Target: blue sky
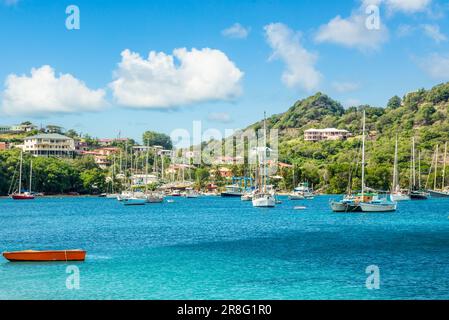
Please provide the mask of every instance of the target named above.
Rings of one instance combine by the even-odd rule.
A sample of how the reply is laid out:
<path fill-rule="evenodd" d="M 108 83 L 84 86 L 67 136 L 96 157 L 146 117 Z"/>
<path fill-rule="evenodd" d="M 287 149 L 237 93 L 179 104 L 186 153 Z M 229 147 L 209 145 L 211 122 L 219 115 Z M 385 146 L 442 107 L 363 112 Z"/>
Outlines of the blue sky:
<path fill-rule="evenodd" d="M 391 96 L 449 81 L 449 1 L 430 0 L 276 1 L 239 0 L 125 1 L 88 1 L 0 0 L 0 35 L 2 46 L 0 53 L 0 124 L 13 124 L 27 120 L 40 124 L 57 124 L 99 137 L 129 136 L 140 140 L 142 132 L 149 129 L 168 133 L 177 128 L 191 129 L 193 120 L 201 120 L 204 128 L 242 128 L 261 118 L 265 109 L 269 115 L 285 111 L 297 100 L 321 91 L 342 102 L 346 106 L 362 102 L 383 107 Z M 80 30 L 66 29 L 66 7 L 73 4 L 80 9 Z M 376 5 L 380 12 L 380 30 L 369 30 L 361 25 L 371 16 L 364 11 L 370 5 Z M 150 50 L 160 54 L 150 62 L 147 58 Z M 124 58 L 120 55 L 127 49 L 130 54 Z M 39 72 L 32 76 L 32 67 Z"/>

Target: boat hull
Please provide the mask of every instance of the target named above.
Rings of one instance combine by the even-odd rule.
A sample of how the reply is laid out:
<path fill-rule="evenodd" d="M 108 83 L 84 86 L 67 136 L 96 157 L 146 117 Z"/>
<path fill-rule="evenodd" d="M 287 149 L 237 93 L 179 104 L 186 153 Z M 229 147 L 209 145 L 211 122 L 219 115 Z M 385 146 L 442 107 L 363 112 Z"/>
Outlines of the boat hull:
<path fill-rule="evenodd" d="M 338 201 L 332 201 L 330 204 L 332 211 L 335 212 L 351 213 L 352 212 L 360 212 L 362 211 L 360 205 L 355 203 Z"/>
<path fill-rule="evenodd" d="M 396 211 L 396 207 L 397 207 L 396 203 L 381 203 L 383 204 L 375 203 L 377 204 L 371 203 L 360 203 L 360 205 L 362 212 L 391 212 Z"/>
<path fill-rule="evenodd" d="M 274 197 L 269 196 L 267 197 L 263 197 L 257 198 L 252 200 L 253 207 L 264 208 L 270 208 L 275 207 L 276 203 L 276 201 Z"/>
<path fill-rule="evenodd" d="M 11 199 L 18 200 L 32 200 L 36 198 L 32 195 L 25 195 L 15 194 L 11 196 L 13 198 Z"/>
<path fill-rule="evenodd" d="M 337 212 L 347 212 L 348 208 L 348 205 L 349 204 L 336 201 L 332 201 L 330 204 L 332 211 Z"/>
<path fill-rule="evenodd" d="M 147 201 L 147 199 L 143 198 L 142 199 L 138 198 L 126 198 L 122 200 L 122 201 L 125 206 L 132 206 L 145 205 L 145 204 Z"/>
<path fill-rule="evenodd" d="M 222 192 L 221 195 L 221 197 L 241 197 L 243 194 L 244 193 L 234 192 Z"/>
<path fill-rule="evenodd" d="M 290 195 L 289 198 L 289 200 L 295 201 L 300 200 L 305 200 L 306 198 L 302 195 Z"/>
<path fill-rule="evenodd" d="M 429 194 L 425 192 L 411 192 L 410 196 L 411 200 L 427 200 L 429 198 Z"/>
<path fill-rule="evenodd" d="M 431 197 L 434 198 L 449 198 L 449 192 L 438 191 L 432 190 L 430 190 L 428 191 Z"/>
<path fill-rule="evenodd" d="M 148 203 L 163 203 L 164 199 L 165 198 L 159 197 L 148 197 L 147 200 Z"/>
<path fill-rule="evenodd" d="M 62 250 L 40 251 L 36 251 L 28 250 L 30 251 L 8 252 L 4 252 L 3 255 L 6 259 L 12 262 L 25 261 L 30 261 L 28 262 L 37 261 L 35 262 L 44 261 L 85 261 L 86 251 L 82 250 Z"/>
<path fill-rule="evenodd" d="M 399 201 L 407 201 L 411 200 L 411 197 L 409 195 L 405 194 L 391 194 L 390 196 L 391 200 L 396 202 Z"/>

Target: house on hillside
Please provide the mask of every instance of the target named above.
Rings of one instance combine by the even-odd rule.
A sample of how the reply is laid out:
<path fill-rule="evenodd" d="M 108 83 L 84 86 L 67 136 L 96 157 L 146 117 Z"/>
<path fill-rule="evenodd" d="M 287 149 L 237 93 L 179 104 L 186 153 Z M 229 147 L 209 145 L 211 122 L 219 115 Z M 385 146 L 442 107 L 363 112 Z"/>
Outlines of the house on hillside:
<path fill-rule="evenodd" d="M 99 145 L 105 147 L 111 146 L 113 143 L 120 142 L 125 143 L 129 141 L 129 139 L 127 138 L 108 138 L 104 139 L 99 139 L 97 140 Z"/>
<path fill-rule="evenodd" d="M 5 125 L 0 125 L 0 134 L 5 133 L 10 133 L 12 128 L 11 126 Z"/>
<path fill-rule="evenodd" d="M 63 130 L 64 129 L 60 126 L 54 125 L 48 125 L 47 124 L 45 132 L 46 131 L 48 133 L 53 133 L 62 134 Z"/>
<path fill-rule="evenodd" d="M 24 138 L 24 144 L 20 146 L 24 152 L 28 152 L 36 156 L 41 156 L 72 157 L 75 151 L 75 144 L 74 139 L 60 134 L 48 134 L 42 133 L 37 135 L 32 136 Z"/>
<path fill-rule="evenodd" d="M 304 140 L 307 141 L 315 141 L 336 140 L 345 140 L 351 135 L 349 131 L 345 130 L 338 129 L 332 128 L 327 128 L 325 129 L 309 129 L 304 131 Z"/>
<path fill-rule="evenodd" d="M 81 154 L 85 156 L 93 156 L 96 164 L 100 166 L 100 167 L 104 169 L 111 164 L 110 156 L 114 154 L 118 154 L 121 150 L 118 148 L 108 147 L 110 148 L 103 148 L 97 149 L 90 151 L 82 151 Z"/>

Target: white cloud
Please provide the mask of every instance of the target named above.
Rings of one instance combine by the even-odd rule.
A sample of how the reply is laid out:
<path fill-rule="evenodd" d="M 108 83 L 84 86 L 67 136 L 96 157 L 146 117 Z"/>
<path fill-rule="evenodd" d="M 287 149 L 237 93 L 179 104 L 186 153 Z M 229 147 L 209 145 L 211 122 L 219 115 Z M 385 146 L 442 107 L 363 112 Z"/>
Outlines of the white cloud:
<path fill-rule="evenodd" d="M 146 59 L 142 58 L 138 53 L 134 53 L 127 49 L 121 53 L 122 59 L 114 73 L 115 79 L 110 85 L 115 99 L 118 104 L 129 107 L 142 108 L 171 108 L 209 101 L 226 100 L 232 99 L 241 94 L 240 81 L 244 75 L 222 51 L 206 48 L 200 50 L 194 49 L 190 51 L 183 48 L 174 50 L 172 55 L 151 51 Z"/>
<path fill-rule="evenodd" d="M 300 41 L 300 35 L 294 32 L 285 25 L 281 23 L 273 23 L 264 27 L 267 41 L 270 46 L 273 50 L 273 53 L 270 60 L 279 59 L 285 63 L 286 68 L 283 73 L 282 78 L 283 83 L 291 88 L 296 87 L 300 87 L 308 91 L 314 90 L 319 86 L 322 76 L 316 69 L 315 66 L 317 59 L 317 55 L 309 52 L 303 47 Z"/>
<path fill-rule="evenodd" d="M 432 0 L 385 0 L 385 5 L 386 3 L 387 9 L 391 12 L 397 12 L 412 13 L 421 12 L 428 8 L 429 5 L 431 4 Z"/>
<path fill-rule="evenodd" d="M 222 31 L 222 35 L 226 37 L 238 39 L 243 39 L 247 38 L 250 32 L 250 28 L 246 28 L 244 27 L 239 23 L 234 23 L 232 26 Z"/>
<path fill-rule="evenodd" d="M 431 77 L 438 80 L 445 80 L 445 81 L 449 80 L 449 55 L 443 55 L 435 53 L 423 58 L 418 60 L 419 65 L 423 70 L 425 72 Z"/>
<path fill-rule="evenodd" d="M 388 28 L 380 22 L 380 29 L 368 29 L 366 25 L 369 16 L 364 14 L 362 11 L 354 11 L 350 17 L 345 19 L 338 15 L 326 24 L 320 27 L 315 37 L 315 41 L 319 43 L 332 43 L 351 48 L 356 48 L 363 51 L 370 50 L 376 50 L 380 48 L 380 46 L 388 40 Z"/>
<path fill-rule="evenodd" d="M 333 81 L 332 86 L 337 92 L 341 93 L 345 93 L 355 91 L 360 88 L 359 84 L 352 82 L 334 82 Z"/>
<path fill-rule="evenodd" d="M 5 89 L 3 93 L 2 109 L 6 114 L 15 115 L 19 115 L 23 114 L 44 116 L 55 113 L 72 113 L 86 111 L 95 111 L 100 109 L 107 104 L 104 99 L 105 95 L 105 91 L 101 89 L 95 90 L 91 90 L 81 81 L 69 74 L 61 74 L 55 77 L 55 72 L 53 68 L 47 65 L 37 68 L 31 69 L 31 76 L 24 75 L 20 76 L 13 74 L 8 75 L 5 82 Z"/>
<path fill-rule="evenodd" d="M 414 26 L 401 24 L 398 28 L 397 31 L 397 36 L 399 37 L 403 37 L 410 36 L 417 31 L 421 31 L 428 37 L 437 43 L 440 43 L 448 40 L 446 35 L 444 34 L 440 31 L 440 27 L 437 25 L 427 24 L 423 24 L 418 26 Z"/>
<path fill-rule="evenodd" d="M 228 123 L 232 122 L 232 119 L 229 113 L 225 112 L 218 112 L 214 113 L 210 113 L 208 116 L 208 120 L 214 122 Z"/>
<path fill-rule="evenodd" d="M 365 7 L 369 5 L 375 5 L 377 6 L 384 5 L 389 13 L 399 12 L 408 13 L 415 13 L 425 11 L 431 4 L 432 0 L 362 0 L 362 6 Z"/>
<path fill-rule="evenodd" d="M 425 24 L 421 26 L 425 34 L 426 35 L 432 39 L 437 43 L 440 43 L 444 41 L 447 41 L 447 37 L 441 32 L 439 26 L 435 25 L 434 25 Z"/>

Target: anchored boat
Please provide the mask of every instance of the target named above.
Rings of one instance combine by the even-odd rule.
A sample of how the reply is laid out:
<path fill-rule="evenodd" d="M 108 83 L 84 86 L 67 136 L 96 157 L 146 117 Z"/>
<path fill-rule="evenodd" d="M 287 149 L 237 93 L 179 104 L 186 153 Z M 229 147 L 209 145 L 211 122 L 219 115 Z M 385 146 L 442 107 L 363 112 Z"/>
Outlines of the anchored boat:
<path fill-rule="evenodd" d="M 38 262 L 51 261 L 85 261 L 86 251 L 79 249 L 75 250 L 54 250 L 40 251 L 30 250 L 11 252 L 3 252 L 3 256 L 8 260 L 12 262 L 25 261 L 34 261 Z"/>
<path fill-rule="evenodd" d="M 31 193 L 32 179 L 32 173 L 33 175 L 32 168 L 32 162 L 31 160 L 30 167 L 30 172 L 29 191 L 27 192 L 22 192 L 22 178 L 23 158 L 23 151 L 21 151 L 20 158 L 19 178 L 18 179 L 18 192 L 13 193 L 11 196 L 12 199 L 17 200 L 32 200 L 36 197 Z"/>

